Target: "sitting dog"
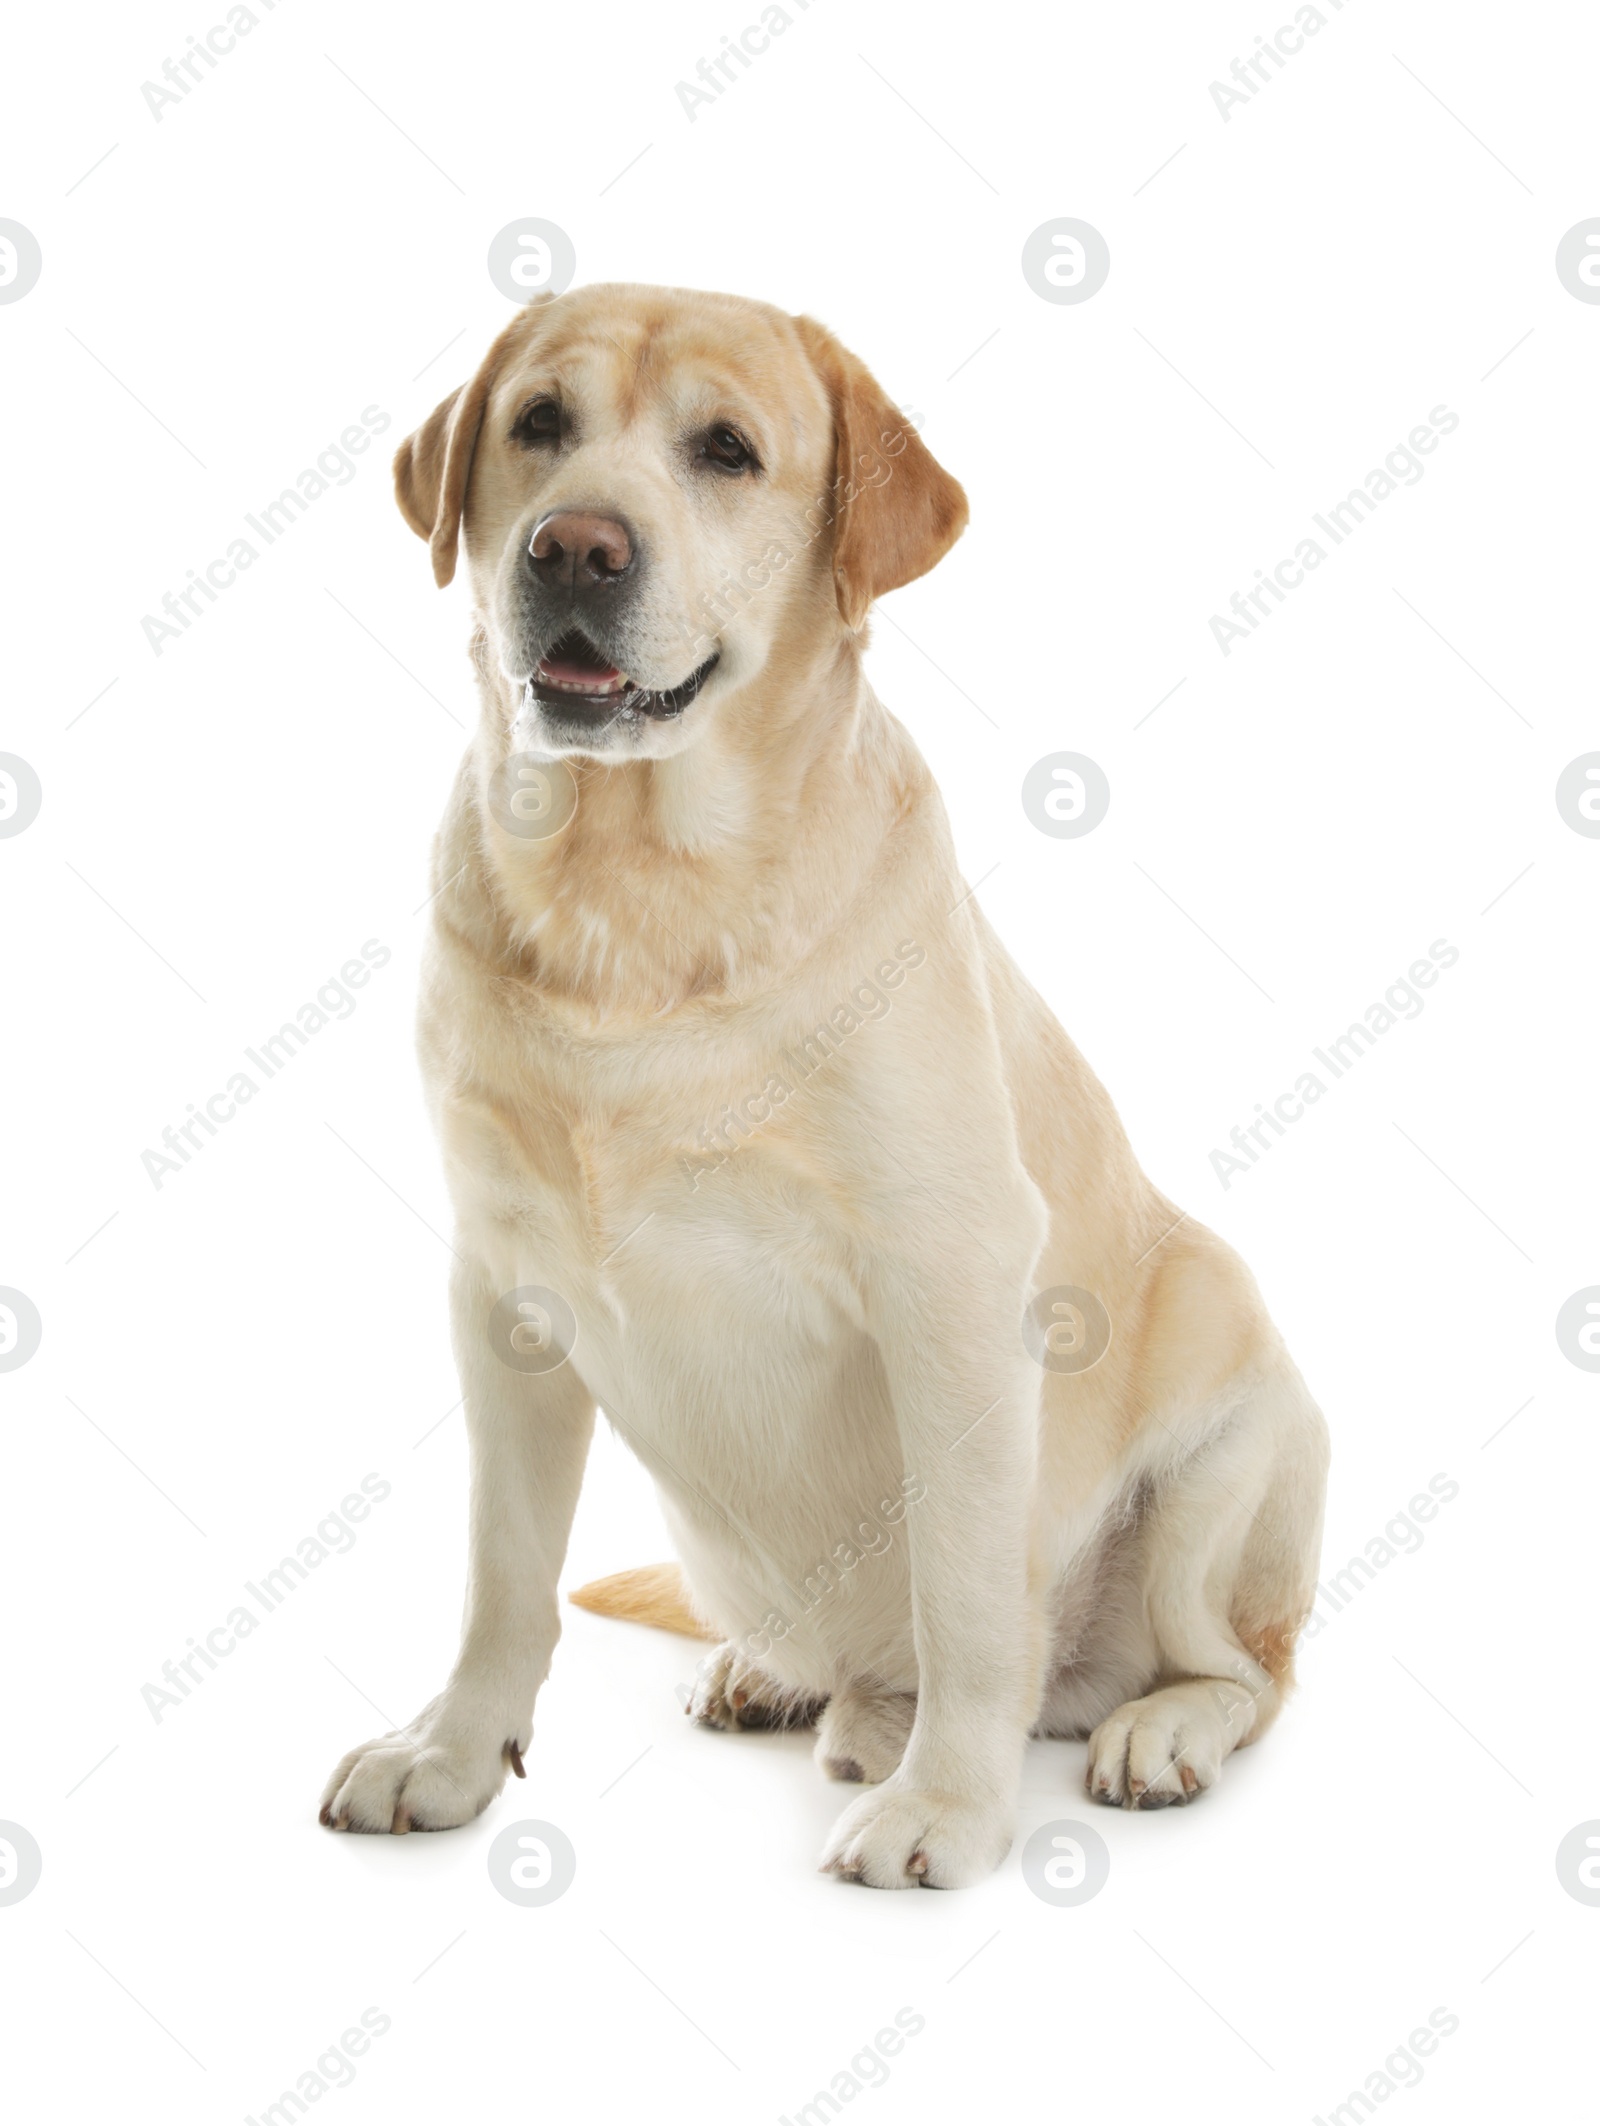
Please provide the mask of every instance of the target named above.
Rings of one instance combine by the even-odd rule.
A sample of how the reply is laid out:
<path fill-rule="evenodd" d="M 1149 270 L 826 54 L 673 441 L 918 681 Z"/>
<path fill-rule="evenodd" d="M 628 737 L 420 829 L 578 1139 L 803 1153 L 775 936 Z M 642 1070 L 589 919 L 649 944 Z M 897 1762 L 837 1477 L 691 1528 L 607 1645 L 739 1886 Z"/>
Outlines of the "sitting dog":
<path fill-rule="evenodd" d="M 868 1787 L 839 1818 L 822 1865 L 875 1887 L 969 1885 L 1006 1854 L 1027 1737 L 1088 1735 L 1087 1791 L 1103 1803 L 1150 1808 L 1191 1799 L 1278 1713 L 1315 1581 L 1327 1453 L 1325 1427 L 1238 1257 L 1143 1177 L 1106 1093 L 992 931 L 959 875 L 944 808 L 915 743 L 873 695 L 861 662 L 873 600 L 931 570 L 964 529 L 967 500 L 857 359 L 813 320 L 728 296 L 606 285 L 532 301 L 396 456 L 397 499 L 445 585 L 465 544 L 482 714 L 439 833 L 419 1047 L 458 1222 L 451 1309 L 472 1460 L 470 1583 L 461 1652 L 449 1682 L 412 1725 L 346 1755 L 326 1786 L 321 1821 L 344 1830 L 442 1829 L 475 1818 L 521 1761 L 559 1630 L 557 1588 L 597 1404 L 653 1474 L 681 1562 L 599 1583 L 590 1604 L 717 1636 L 691 1707 L 712 1726 L 817 1718 L 822 1769 Z"/>

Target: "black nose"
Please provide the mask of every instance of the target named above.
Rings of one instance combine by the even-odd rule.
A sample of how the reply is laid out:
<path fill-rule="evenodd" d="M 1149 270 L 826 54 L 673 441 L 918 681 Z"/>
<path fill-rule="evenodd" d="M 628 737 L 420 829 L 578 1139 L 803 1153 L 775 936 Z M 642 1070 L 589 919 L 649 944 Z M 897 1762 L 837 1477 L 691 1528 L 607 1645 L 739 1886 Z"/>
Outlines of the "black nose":
<path fill-rule="evenodd" d="M 530 567 L 537 580 L 575 593 L 620 582 L 634 565 L 635 548 L 627 527 L 620 519 L 596 512 L 570 510 L 551 512 L 536 524 L 528 549 Z"/>

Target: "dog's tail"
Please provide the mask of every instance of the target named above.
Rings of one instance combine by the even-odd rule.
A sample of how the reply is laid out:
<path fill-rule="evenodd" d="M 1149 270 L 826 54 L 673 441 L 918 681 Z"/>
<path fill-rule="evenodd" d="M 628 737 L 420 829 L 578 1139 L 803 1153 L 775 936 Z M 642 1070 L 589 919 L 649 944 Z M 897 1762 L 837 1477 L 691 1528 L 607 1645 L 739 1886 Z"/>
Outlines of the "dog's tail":
<path fill-rule="evenodd" d="M 701 1640 L 713 1639 L 718 1635 L 696 1614 L 681 1567 L 674 1563 L 633 1568 L 585 1584 L 570 1595 L 572 1604 L 594 1613 L 640 1623 Z"/>

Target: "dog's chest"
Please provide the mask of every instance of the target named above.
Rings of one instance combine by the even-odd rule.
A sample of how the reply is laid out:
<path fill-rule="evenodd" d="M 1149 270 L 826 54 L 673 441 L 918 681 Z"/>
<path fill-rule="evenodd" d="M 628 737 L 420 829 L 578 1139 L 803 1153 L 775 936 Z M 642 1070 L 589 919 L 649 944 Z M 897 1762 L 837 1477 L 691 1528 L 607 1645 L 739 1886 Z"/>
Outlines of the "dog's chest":
<path fill-rule="evenodd" d="M 734 1396 L 746 1410 L 826 1398 L 864 1333 L 856 1255 L 846 1204 L 821 1158 L 815 1111 L 779 1096 L 784 1080 L 761 1053 L 732 1048 L 626 1056 L 559 1051 L 534 1043 L 487 1082 L 441 1101 L 440 1119 L 453 1191 L 467 1237 L 505 1293 L 531 1285 L 556 1294 L 577 1321 L 579 1371 L 595 1395 L 624 1412 L 638 1401 L 714 1411 Z"/>

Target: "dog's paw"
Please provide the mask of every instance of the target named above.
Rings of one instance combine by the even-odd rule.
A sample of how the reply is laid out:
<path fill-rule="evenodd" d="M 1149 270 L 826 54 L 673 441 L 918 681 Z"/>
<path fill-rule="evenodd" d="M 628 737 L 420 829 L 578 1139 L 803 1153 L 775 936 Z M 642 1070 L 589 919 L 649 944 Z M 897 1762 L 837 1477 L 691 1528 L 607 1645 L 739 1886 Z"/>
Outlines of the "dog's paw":
<path fill-rule="evenodd" d="M 957 1794 L 939 1793 L 903 1786 L 892 1780 L 860 1798 L 838 1819 L 822 1859 L 821 1870 L 877 1888 L 963 1888 L 992 1873 L 1010 1847 L 1013 1824 L 1010 1806 Z"/>
<path fill-rule="evenodd" d="M 831 1699 L 821 1721 L 814 1756 L 819 1768 L 831 1779 L 877 1785 L 891 1777 L 903 1758 L 913 1725 L 916 1701 L 913 1696 L 851 1685 Z"/>
<path fill-rule="evenodd" d="M 722 1730 L 800 1727 L 812 1724 L 820 1704 L 791 1690 L 744 1658 L 732 1643 L 723 1643 L 707 1654 L 700 1664 L 693 1683 L 679 1694 L 685 1712 L 701 1724 Z"/>
<path fill-rule="evenodd" d="M 451 1710 L 442 1699 L 426 1710 L 411 1727 L 372 1740 L 346 1754 L 323 1790 L 318 1820 L 328 1828 L 368 1833 L 444 1830 L 472 1821 L 499 1792 L 509 1772 L 522 1776 L 521 1752 L 528 1739 L 526 1722 L 521 1735 L 504 1733 L 505 1723 Z"/>
<path fill-rule="evenodd" d="M 1123 1705 L 1095 1728 L 1088 1745 L 1085 1785 L 1091 1798 L 1111 1806 L 1152 1809 L 1186 1803 L 1215 1783 L 1229 1743 L 1222 1712 L 1186 1694 L 1159 1693 Z"/>

